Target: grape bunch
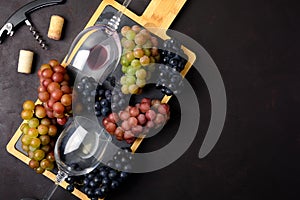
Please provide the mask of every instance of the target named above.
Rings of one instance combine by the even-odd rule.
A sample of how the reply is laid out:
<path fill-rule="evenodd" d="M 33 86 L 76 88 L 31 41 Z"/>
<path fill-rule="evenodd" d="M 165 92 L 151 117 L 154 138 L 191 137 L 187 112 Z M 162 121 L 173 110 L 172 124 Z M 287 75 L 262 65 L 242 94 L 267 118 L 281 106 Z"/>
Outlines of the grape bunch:
<path fill-rule="evenodd" d="M 62 66 L 61 66 L 57 60 L 52 59 L 46 64 L 41 65 L 40 69 L 38 70 L 38 74 L 40 82 L 40 86 L 38 88 L 38 98 L 42 103 L 47 112 L 47 116 L 50 118 L 56 118 L 58 123 L 63 126 L 67 121 L 68 114 L 71 112 L 72 106 L 72 89 L 69 84 L 70 78 L 68 74 L 66 69 Z"/>
<path fill-rule="evenodd" d="M 187 62 L 186 56 L 181 48 L 181 44 L 177 41 L 173 39 L 168 39 L 163 43 L 163 47 L 160 51 L 161 55 L 161 63 L 162 63 L 158 68 L 158 73 L 159 73 L 157 82 L 156 87 L 161 90 L 162 93 L 169 96 L 175 94 L 179 93 L 181 88 L 182 88 L 182 77 L 180 73 L 185 67 L 185 66 Z"/>
<path fill-rule="evenodd" d="M 129 149 L 124 149 L 116 152 L 116 153 L 113 157 L 113 159 L 108 162 L 106 166 L 101 166 L 97 168 L 91 172 L 83 176 L 77 177 L 70 177 L 65 180 L 69 184 L 66 189 L 70 192 L 73 192 L 75 188 L 79 189 L 84 193 L 92 200 L 96 200 L 105 198 L 109 193 L 116 190 L 128 178 L 129 174 L 127 171 L 132 168 L 133 155 Z"/>
<path fill-rule="evenodd" d="M 25 120 L 20 127 L 22 134 L 23 134 L 21 138 L 22 148 L 28 155 L 30 159 L 29 163 L 29 167 L 33 169 L 38 173 L 42 173 L 46 170 L 52 170 L 54 167 L 54 162 L 55 162 L 53 150 L 56 136 L 58 132 L 58 128 L 56 125 L 56 120 L 52 120 L 47 117 L 47 112 L 43 105 L 39 104 L 35 105 L 34 101 L 26 100 L 23 104 L 23 109 L 21 113 L 21 117 Z"/>
<path fill-rule="evenodd" d="M 102 122 L 104 127 L 105 127 L 106 131 L 115 136 L 119 141 L 125 140 L 130 144 L 142 133 L 146 134 L 153 128 L 158 128 L 164 125 L 169 118 L 169 105 L 161 102 L 157 99 L 152 100 L 148 98 L 143 98 L 140 103 L 138 103 L 134 106 L 128 106 L 123 110 L 118 113 L 111 113 L 108 117 L 104 118 Z"/>
<path fill-rule="evenodd" d="M 146 85 L 147 79 L 150 79 L 151 74 L 154 70 L 154 66 L 152 63 L 159 61 L 160 57 L 159 51 L 157 47 L 158 45 L 158 41 L 156 37 L 152 36 L 148 30 L 144 29 L 137 25 L 131 27 L 127 26 L 122 27 L 121 32 L 122 36 L 121 42 L 123 49 L 123 54 L 120 61 L 124 75 L 120 78 L 121 88 L 122 93 L 127 94 L 136 94 L 140 93 L 142 88 Z"/>

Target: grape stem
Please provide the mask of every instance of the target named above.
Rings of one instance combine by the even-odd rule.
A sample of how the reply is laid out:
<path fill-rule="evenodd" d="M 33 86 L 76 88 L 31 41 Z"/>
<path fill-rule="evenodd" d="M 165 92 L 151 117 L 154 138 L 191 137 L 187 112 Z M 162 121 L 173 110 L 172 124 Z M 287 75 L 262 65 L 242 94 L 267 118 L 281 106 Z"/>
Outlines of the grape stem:
<path fill-rule="evenodd" d="M 53 195 L 56 190 L 60 184 L 67 176 L 68 175 L 64 172 L 59 170 L 57 175 L 56 176 L 55 184 L 53 184 L 49 190 L 44 196 L 42 199 L 43 200 L 50 200 L 50 199 Z"/>

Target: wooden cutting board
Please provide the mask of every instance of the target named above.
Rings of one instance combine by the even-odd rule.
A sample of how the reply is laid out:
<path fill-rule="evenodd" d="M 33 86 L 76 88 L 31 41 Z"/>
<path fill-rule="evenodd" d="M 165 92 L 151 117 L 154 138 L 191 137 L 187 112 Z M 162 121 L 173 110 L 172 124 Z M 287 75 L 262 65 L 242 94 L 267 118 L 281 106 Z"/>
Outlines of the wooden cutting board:
<path fill-rule="evenodd" d="M 120 27 L 126 25 L 139 24 L 145 28 L 149 27 L 154 28 L 158 28 L 162 30 L 167 30 L 186 2 L 186 0 L 151 0 L 146 8 L 140 16 L 128 9 L 126 9 L 120 23 Z M 105 23 L 118 11 L 124 8 L 121 4 L 116 1 L 112 0 L 103 0 L 94 13 L 87 24 L 86 24 L 85 28 L 95 25 L 97 23 Z M 16 157 L 20 160 L 27 164 L 31 159 L 22 151 L 20 139 L 22 135 L 19 127 L 13 136 L 10 141 L 7 145 L 7 151 L 11 154 Z M 194 62 L 196 58 L 194 53 L 189 50 L 185 47 L 182 47 L 185 53 L 188 57 L 188 61 L 186 65 L 184 70 L 181 72 L 184 77 Z M 85 200 L 89 199 L 86 195 L 79 190 L 75 189 L 73 194 L 79 198 Z M 138 138 L 131 146 L 132 151 L 134 152 L 142 142 L 143 138 Z M 55 179 L 55 172 L 46 171 L 42 174 L 48 178 L 54 181 Z M 165 31 L 160 32 L 154 34 L 164 40 L 168 38 Z M 164 96 L 161 102 L 168 102 L 170 97 Z M 60 185 L 64 188 L 66 188 L 68 184 L 64 182 Z M 134 1 L 131 2 L 134 4 Z"/>

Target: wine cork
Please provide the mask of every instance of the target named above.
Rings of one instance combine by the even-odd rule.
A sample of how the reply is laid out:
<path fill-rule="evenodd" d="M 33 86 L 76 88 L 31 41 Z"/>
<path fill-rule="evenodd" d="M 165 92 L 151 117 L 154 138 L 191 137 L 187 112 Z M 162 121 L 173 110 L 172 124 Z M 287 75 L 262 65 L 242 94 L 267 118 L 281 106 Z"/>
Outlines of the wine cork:
<path fill-rule="evenodd" d="M 18 65 L 18 69 L 17 71 L 21 73 L 25 73 L 27 74 L 31 73 L 33 59 L 34 53 L 28 50 L 20 50 L 19 55 Z"/>
<path fill-rule="evenodd" d="M 63 27 L 64 23 L 64 18 L 60 16 L 56 15 L 52 15 L 50 21 L 50 23 L 48 31 L 48 37 L 51 39 L 56 40 L 60 40 Z"/>

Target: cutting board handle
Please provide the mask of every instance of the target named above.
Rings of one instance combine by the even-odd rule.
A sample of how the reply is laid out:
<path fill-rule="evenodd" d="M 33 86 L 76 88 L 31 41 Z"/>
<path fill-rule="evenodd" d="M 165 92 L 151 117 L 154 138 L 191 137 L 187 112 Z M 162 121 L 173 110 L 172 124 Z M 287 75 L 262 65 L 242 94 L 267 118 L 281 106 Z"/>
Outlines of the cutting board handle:
<path fill-rule="evenodd" d="M 124 14 L 142 26 L 147 27 L 158 27 L 164 29 L 168 29 L 171 24 L 179 12 L 182 8 L 186 1 L 187 0 L 151 0 L 141 16 L 139 16 L 131 10 L 127 9 Z M 118 10 L 122 10 L 122 5 L 114 0 L 103 0 L 94 14 L 87 26 L 90 26 L 94 24 L 106 6 L 111 6 Z M 134 1 L 130 2 L 134 4 Z"/>

